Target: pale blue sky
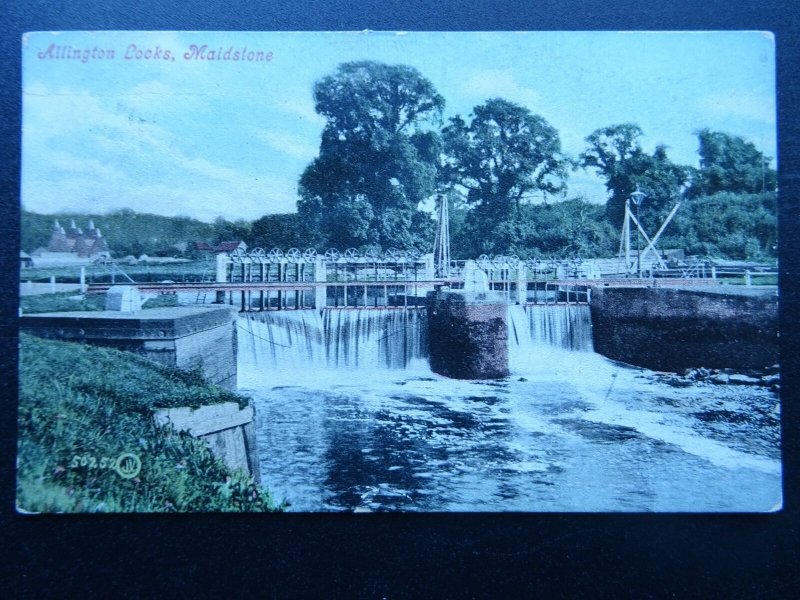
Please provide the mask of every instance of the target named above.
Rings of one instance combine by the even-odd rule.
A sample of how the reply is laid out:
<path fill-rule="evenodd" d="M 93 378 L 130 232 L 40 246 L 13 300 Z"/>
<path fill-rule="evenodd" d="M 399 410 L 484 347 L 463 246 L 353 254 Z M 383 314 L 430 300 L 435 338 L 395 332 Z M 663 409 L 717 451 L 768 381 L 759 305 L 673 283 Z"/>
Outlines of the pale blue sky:
<path fill-rule="evenodd" d="M 210 220 L 217 216 L 253 219 L 268 213 L 295 211 L 297 177 L 317 152 L 324 120 L 314 113 L 311 91 L 315 80 L 333 72 L 340 62 L 367 59 L 416 67 L 446 99 L 445 117 L 470 114 L 472 107 L 492 97 L 503 97 L 525 106 L 558 128 L 564 151 L 576 157 L 585 147 L 584 138 L 597 128 L 616 123 L 635 122 L 646 132 L 642 142 L 649 151 L 658 143 L 666 144 L 673 161 L 697 165 L 695 129 L 706 127 L 746 137 L 769 156 L 776 157 L 774 40 L 770 34 L 755 32 L 656 33 L 652 32 L 411 33 L 64 32 L 28 34 L 23 41 L 23 133 L 22 204 L 27 209 L 48 214 L 63 210 L 95 212 L 124 208 L 167 215 L 185 215 Z M 212 49 L 242 48 L 274 52 L 270 63 L 184 60 L 190 44 L 206 44 Z M 579 170 L 571 175 L 568 196 L 582 195 L 592 202 L 605 202 L 603 183 L 593 174 Z M 78 60 L 38 57 L 52 44 L 79 49 L 114 49 L 115 60 Z M 170 49 L 175 61 L 125 59 L 131 43 L 139 49 Z"/>

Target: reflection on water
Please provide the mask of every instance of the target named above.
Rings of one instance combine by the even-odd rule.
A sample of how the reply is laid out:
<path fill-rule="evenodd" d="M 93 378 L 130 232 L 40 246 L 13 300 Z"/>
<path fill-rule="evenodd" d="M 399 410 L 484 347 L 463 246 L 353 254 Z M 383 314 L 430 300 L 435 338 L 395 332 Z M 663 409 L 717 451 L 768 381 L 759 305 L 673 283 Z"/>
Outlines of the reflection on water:
<path fill-rule="evenodd" d="M 781 500 L 777 396 L 764 389 L 699 383 L 676 389 L 660 381 L 652 372 L 616 364 L 592 352 L 587 307 L 511 307 L 509 313 L 512 376 L 500 381 L 455 381 L 435 375 L 428 369 L 424 344 L 425 314 L 414 310 L 335 310 L 256 314 L 239 320 L 240 388 L 255 399 L 263 481 L 279 499 L 288 498 L 292 510 L 517 511 L 761 511 L 775 509 Z"/>

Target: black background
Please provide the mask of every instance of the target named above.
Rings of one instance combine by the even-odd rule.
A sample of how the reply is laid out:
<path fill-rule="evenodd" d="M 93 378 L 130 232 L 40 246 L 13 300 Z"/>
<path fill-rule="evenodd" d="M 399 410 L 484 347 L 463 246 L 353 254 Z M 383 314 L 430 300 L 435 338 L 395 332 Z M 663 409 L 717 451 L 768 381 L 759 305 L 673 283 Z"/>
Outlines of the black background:
<path fill-rule="evenodd" d="M 797 306 L 799 161 L 800 134 L 796 108 L 800 103 L 800 19 L 794 3 L 782 1 L 711 0 L 656 3 L 651 0 L 471 1 L 445 3 L 432 0 L 379 1 L 359 0 L 174 3 L 67 0 L 20 1 L 11 6 L 6 0 L 2 18 L 0 112 L 0 243 L 2 262 L 0 296 L 0 363 L 3 377 L 0 386 L 0 534 L 5 557 L 0 560 L 2 597 L 123 595 L 142 598 L 155 591 L 174 596 L 215 595 L 277 598 L 302 596 L 364 598 L 447 597 L 712 597 L 757 598 L 787 597 L 800 587 L 798 504 Z M 202 515 L 16 515 L 14 507 L 16 356 L 19 233 L 20 37 L 25 30 L 138 30 L 674 30 L 770 30 L 776 34 L 778 70 L 782 383 L 784 466 L 784 511 L 767 515 L 516 514 Z"/>

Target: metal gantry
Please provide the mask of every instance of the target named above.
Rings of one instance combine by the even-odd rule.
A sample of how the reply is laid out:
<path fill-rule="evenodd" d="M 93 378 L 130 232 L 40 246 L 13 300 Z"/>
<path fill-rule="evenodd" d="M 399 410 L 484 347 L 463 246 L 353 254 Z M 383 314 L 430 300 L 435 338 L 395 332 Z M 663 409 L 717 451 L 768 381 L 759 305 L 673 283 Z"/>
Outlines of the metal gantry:
<path fill-rule="evenodd" d="M 684 285 L 691 279 L 700 283 L 719 283 L 717 275 L 722 274 L 730 280 L 735 274 L 731 267 L 722 272 L 710 261 L 690 258 L 668 266 L 656 250 L 655 244 L 681 204 L 675 206 L 652 239 L 644 231 L 630 203 L 626 204 L 625 219 L 619 257 L 626 261 L 623 269 L 617 258 L 591 259 L 557 257 L 521 259 L 515 255 L 482 255 L 473 261 L 453 260 L 449 257 L 447 210 L 440 204 L 440 226 L 434 253 L 424 255 L 414 250 L 367 248 L 329 249 L 319 255 L 314 248 L 282 250 L 276 247 L 267 252 L 260 248 L 241 250 L 218 256 L 216 281 L 226 284 L 217 291 L 217 302 L 226 297 L 233 303 L 233 294 L 242 293 L 242 306 L 257 310 L 293 308 L 368 308 L 421 306 L 426 292 L 441 286 L 462 289 L 469 263 L 486 273 L 490 292 L 500 292 L 511 303 L 587 302 L 591 286 L 618 285 Z M 631 223 L 646 242 L 636 257 L 631 256 Z M 748 266 L 743 272 L 748 281 L 754 267 Z M 640 271 L 647 274 L 647 279 L 636 276 Z"/>
<path fill-rule="evenodd" d="M 640 280 L 644 270 L 652 271 L 652 267 L 648 269 L 643 269 L 642 264 L 646 261 L 648 254 L 652 254 L 651 264 L 655 262 L 660 270 L 667 270 L 667 266 L 655 247 L 656 243 L 667 226 L 675 215 L 681 204 L 679 199 L 652 239 L 648 235 L 640 223 L 639 210 L 642 200 L 646 197 L 637 185 L 636 189 L 626 201 L 618 256 L 619 260 L 624 260 L 624 267 L 621 271 L 626 275 L 636 275 Z M 631 226 L 632 222 L 636 227 L 636 260 L 631 259 Z M 647 244 L 642 251 L 640 247 L 640 235 Z M 631 209 L 631 200 L 636 205 L 636 215 Z"/>
<path fill-rule="evenodd" d="M 445 278 L 449 278 L 451 262 L 450 249 L 449 215 L 448 202 L 447 196 L 440 196 L 438 224 L 434 245 L 434 255 L 435 273 L 437 277 Z"/>

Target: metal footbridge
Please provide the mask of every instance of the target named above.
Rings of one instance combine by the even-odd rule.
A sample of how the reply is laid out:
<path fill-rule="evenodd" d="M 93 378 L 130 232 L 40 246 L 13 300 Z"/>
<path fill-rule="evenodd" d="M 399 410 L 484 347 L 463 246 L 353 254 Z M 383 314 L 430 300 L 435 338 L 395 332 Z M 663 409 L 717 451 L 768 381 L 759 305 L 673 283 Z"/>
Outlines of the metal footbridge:
<path fill-rule="evenodd" d="M 620 265 L 615 259 L 521 260 L 514 256 L 482 256 L 472 261 L 450 261 L 446 269 L 436 268 L 434 255 L 390 250 L 384 253 L 351 249 L 341 253 L 332 249 L 322 255 L 313 250 L 265 251 L 257 248 L 249 252 L 240 250 L 217 255 L 215 281 L 136 283 L 137 288 L 144 294 L 194 294 L 195 301 L 225 303 L 239 306 L 241 310 L 291 310 L 337 308 L 406 308 L 423 306 L 426 293 L 442 286 L 460 290 L 464 285 L 464 273 L 469 268 L 478 268 L 486 274 L 490 290 L 504 293 L 509 303 L 530 304 L 587 303 L 591 301 L 591 290 L 597 287 L 690 286 L 707 286 L 722 283 L 717 273 L 693 266 L 694 272 L 659 270 L 655 260 L 644 264 L 648 278 L 613 271 Z M 104 293 L 112 284 L 90 284 L 88 293 Z"/>

